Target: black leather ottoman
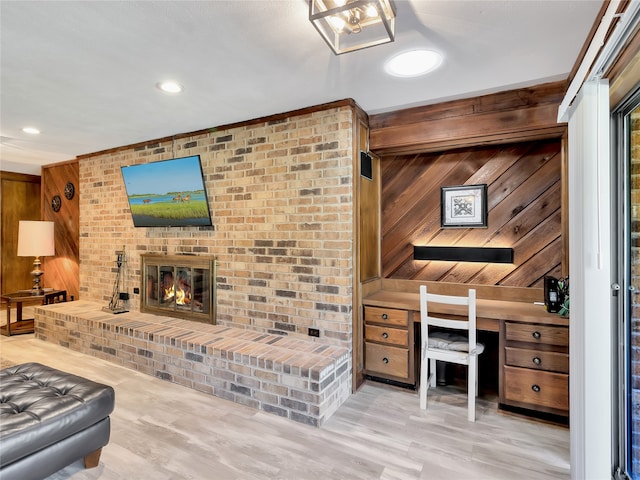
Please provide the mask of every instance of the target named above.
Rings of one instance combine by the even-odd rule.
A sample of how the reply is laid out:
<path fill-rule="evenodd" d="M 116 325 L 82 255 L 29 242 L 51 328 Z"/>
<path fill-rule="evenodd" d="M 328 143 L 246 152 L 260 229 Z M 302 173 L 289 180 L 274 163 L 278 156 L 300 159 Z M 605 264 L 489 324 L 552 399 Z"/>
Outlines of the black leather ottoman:
<path fill-rule="evenodd" d="M 36 363 L 28 363 L 0 370 L 0 479 L 5 480 L 17 480 L 42 479 L 84 457 L 86 468 L 98 466 L 101 448 L 108 443 L 110 434 L 110 415 L 114 408 L 115 394 L 112 387 L 98 383 Z"/>

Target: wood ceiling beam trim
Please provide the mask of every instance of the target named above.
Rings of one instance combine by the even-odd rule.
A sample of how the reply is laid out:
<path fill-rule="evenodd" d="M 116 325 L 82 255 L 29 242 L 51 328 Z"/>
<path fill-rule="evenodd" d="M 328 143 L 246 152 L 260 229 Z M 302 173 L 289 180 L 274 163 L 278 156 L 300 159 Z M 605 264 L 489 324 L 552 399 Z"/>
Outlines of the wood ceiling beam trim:
<path fill-rule="evenodd" d="M 566 82 L 562 81 L 521 89 L 473 98 L 414 108 L 370 116 L 370 150 L 379 155 L 438 151 L 470 146 L 506 143 L 561 137 L 566 129 L 566 124 L 557 122 L 557 111 L 566 88 Z"/>
<path fill-rule="evenodd" d="M 374 130 L 370 131 L 370 149 L 378 155 L 403 152 L 402 153 L 433 151 L 464 147 L 469 146 L 527 141 L 536 139 L 561 137 L 567 124 L 558 124 L 556 120 L 557 112 L 557 105 L 542 105 L 533 107 L 505 112 L 486 113 L 469 116 L 463 119 L 458 117 L 426 121 Z"/>

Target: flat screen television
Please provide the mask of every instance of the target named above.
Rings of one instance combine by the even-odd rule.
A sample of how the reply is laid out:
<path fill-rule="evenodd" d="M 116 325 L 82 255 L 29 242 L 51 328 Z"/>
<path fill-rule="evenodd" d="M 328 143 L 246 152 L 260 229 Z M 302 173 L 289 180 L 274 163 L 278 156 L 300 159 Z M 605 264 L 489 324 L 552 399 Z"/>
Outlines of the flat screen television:
<path fill-rule="evenodd" d="M 193 156 L 122 167 L 121 170 L 134 225 L 136 227 L 185 226 L 213 226 L 203 177 L 200 156 Z"/>

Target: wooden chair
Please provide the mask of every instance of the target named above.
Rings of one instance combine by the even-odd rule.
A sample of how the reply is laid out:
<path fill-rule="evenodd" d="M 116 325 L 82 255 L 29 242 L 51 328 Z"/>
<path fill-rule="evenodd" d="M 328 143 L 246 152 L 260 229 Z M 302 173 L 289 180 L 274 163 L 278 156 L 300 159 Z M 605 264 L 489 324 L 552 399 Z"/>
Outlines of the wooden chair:
<path fill-rule="evenodd" d="M 427 287 L 423 284 L 420 288 L 421 327 L 421 362 L 420 385 L 420 409 L 427 409 L 427 391 L 429 387 L 436 387 L 436 361 L 449 362 L 468 366 L 468 421 L 475 421 L 475 398 L 477 394 L 477 381 L 478 371 L 477 356 L 484 350 L 484 346 L 476 342 L 476 293 L 475 289 L 469 289 L 467 297 L 433 294 L 427 293 Z M 447 318 L 443 315 L 429 313 L 428 303 L 433 303 L 466 306 L 466 320 Z M 430 332 L 430 327 L 437 327 L 448 330 L 436 332 Z"/>
<path fill-rule="evenodd" d="M 64 289 L 63 291 L 58 291 L 45 294 L 43 300 L 42 305 L 46 305 L 63 302 L 67 302 L 67 293 Z"/>

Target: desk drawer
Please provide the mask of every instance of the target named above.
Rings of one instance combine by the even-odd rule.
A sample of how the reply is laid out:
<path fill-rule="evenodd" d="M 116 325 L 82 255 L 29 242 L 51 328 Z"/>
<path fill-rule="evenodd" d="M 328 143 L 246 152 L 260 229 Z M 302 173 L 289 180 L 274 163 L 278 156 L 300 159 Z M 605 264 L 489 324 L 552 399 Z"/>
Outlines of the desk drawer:
<path fill-rule="evenodd" d="M 385 308 L 365 306 L 364 309 L 364 319 L 366 323 L 373 323 L 398 326 L 408 326 L 409 311 L 405 310 L 401 310 Z"/>
<path fill-rule="evenodd" d="M 568 411 L 569 407 L 568 375 L 564 374 L 540 371 L 515 367 L 504 366 L 505 400 L 529 404 L 534 408 L 537 406 L 559 410 Z"/>
<path fill-rule="evenodd" d="M 559 327 L 542 325 L 506 322 L 506 340 L 549 345 L 564 346 L 568 346 L 569 342 L 569 331 L 567 327 Z"/>
<path fill-rule="evenodd" d="M 409 350 L 405 348 L 401 348 L 376 344 L 367 342 L 365 345 L 365 368 L 368 374 L 378 374 L 386 377 L 389 376 L 401 378 L 409 378 Z"/>
<path fill-rule="evenodd" d="M 409 339 L 408 330 L 406 329 L 391 328 L 382 326 L 370 325 L 365 325 L 365 340 L 385 343 L 404 347 L 408 347 Z"/>
<path fill-rule="evenodd" d="M 563 373 L 569 373 L 569 355 L 564 353 L 526 349 L 507 347 L 505 348 L 506 360 L 506 365 L 515 366 L 540 370 L 551 371 Z"/>

